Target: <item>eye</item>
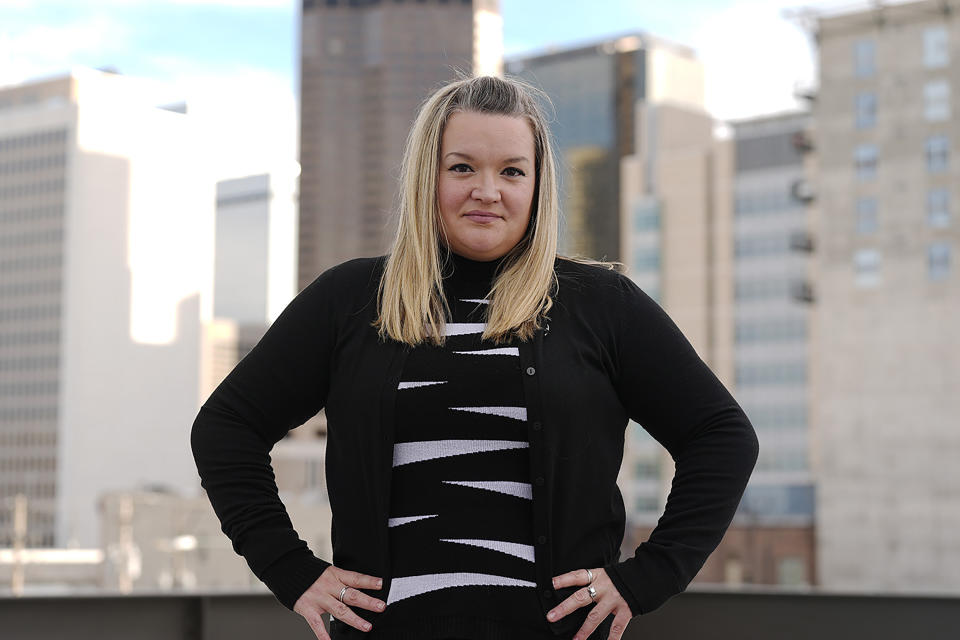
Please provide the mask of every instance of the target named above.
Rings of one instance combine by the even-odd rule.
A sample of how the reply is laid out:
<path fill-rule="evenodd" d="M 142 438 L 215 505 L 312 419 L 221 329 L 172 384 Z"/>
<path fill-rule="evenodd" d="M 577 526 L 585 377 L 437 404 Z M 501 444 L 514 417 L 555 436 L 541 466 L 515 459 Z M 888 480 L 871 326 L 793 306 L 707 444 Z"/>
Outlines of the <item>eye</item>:
<path fill-rule="evenodd" d="M 467 172 L 473 170 L 470 166 L 465 163 L 459 163 L 450 167 L 449 170 L 450 171 L 461 173 Z"/>
<path fill-rule="evenodd" d="M 511 177 L 521 177 L 527 175 L 523 171 L 515 167 L 508 167 L 502 172 Z"/>

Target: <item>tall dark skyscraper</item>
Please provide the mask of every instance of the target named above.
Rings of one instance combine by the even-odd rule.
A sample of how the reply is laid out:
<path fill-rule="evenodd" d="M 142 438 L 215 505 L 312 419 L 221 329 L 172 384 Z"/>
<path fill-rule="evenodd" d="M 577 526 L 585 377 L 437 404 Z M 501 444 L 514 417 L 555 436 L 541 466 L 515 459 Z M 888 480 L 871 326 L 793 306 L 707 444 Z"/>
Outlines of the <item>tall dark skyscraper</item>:
<path fill-rule="evenodd" d="M 476 74 L 498 74 L 502 58 L 502 25 L 498 0 L 304 0 L 301 25 L 300 212 L 298 286 L 303 288 L 324 270 L 349 258 L 381 254 L 386 251 L 394 230 L 392 216 L 403 144 L 418 107 L 430 90 L 455 77 L 455 70 Z"/>

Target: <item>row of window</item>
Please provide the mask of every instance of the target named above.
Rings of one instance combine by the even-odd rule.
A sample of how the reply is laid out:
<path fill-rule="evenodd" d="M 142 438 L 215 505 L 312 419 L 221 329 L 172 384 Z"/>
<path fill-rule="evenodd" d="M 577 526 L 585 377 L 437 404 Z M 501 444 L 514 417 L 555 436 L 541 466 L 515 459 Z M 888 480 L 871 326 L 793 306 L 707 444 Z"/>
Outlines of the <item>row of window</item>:
<path fill-rule="evenodd" d="M 15 161 L 5 162 L 0 162 L 0 177 L 32 172 L 54 168 L 62 168 L 65 164 L 66 160 L 66 156 L 62 154 L 50 155 L 24 158 Z"/>
<path fill-rule="evenodd" d="M 11 458 L 0 458 L 0 472 L 34 472 L 55 471 L 56 467 L 56 460 L 49 458 L 34 458 L 18 456 Z"/>
<path fill-rule="evenodd" d="M 734 298 L 739 301 L 749 301 L 779 299 L 786 299 L 790 297 L 798 284 L 798 282 L 780 278 L 765 279 L 737 280 L 734 285 Z"/>
<path fill-rule="evenodd" d="M 790 448 L 780 449 L 768 447 L 761 447 L 757 462 L 755 467 L 755 471 L 803 471 L 808 469 L 808 457 L 805 449 Z"/>
<path fill-rule="evenodd" d="M 934 25 L 924 29 L 922 36 L 923 66 L 929 69 L 945 68 L 949 66 L 950 60 L 949 33 L 947 25 Z M 864 78 L 873 77 L 877 72 L 876 57 L 876 41 L 871 38 L 863 38 L 855 42 L 853 48 L 853 59 L 854 73 L 856 77 Z"/>
<path fill-rule="evenodd" d="M 808 417 L 807 407 L 803 405 L 779 405 L 775 406 L 750 407 L 746 410 L 752 424 L 759 429 L 779 430 L 784 429 L 801 429 L 807 427 Z"/>
<path fill-rule="evenodd" d="M 4 203 L 0 200 L 0 222 L 17 222 L 30 221 L 44 219 L 52 219 L 61 218 L 63 214 L 63 205 L 49 205 L 2 210 Z"/>
<path fill-rule="evenodd" d="M 804 203 L 795 197 L 790 190 L 777 189 L 751 192 L 747 191 L 738 193 L 735 197 L 734 204 L 734 214 L 739 216 L 758 214 L 768 214 L 774 212 L 786 212 L 799 210 L 804 211 Z"/>
<path fill-rule="evenodd" d="M 64 145 L 67 139 L 67 132 L 64 128 L 55 130 L 47 130 L 19 136 L 4 138 L 0 138 L 0 153 L 11 151 L 17 151 L 39 147 L 54 145 Z"/>
<path fill-rule="evenodd" d="M 778 363 L 767 363 L 747 365 L 737 365 L 735 369 L 735 381 L 738 386 L 757 385 L 796 384 L 807 380 L 807 368 L 805 362 L 780 362 Z"/>
<path fill-rule="evenodd" d="M 52 432 L 0 432 L 0 449 L 6 449 L 9 447 L 15 447 L 20 448 L 27 447 L 54 446 L 56 443 L 56 434 Z"/>
<path fill-rule="evenodd" d="M 946 228 L 950 226 L 951 219 L 950 204 L 950 191 L 945 188 L 936 188 L 927 190 L 926 199 L 926 223 L 931 228 Z M 877 232 L 879 227 L 878 201 L 876 197 L 859 197 L 856 202 L 856 229 L 857 233 L 865 235 Z"/>
<path fill-rule="evenodd" d="M 5 260 L 0 260 L 0 273 L 11 272 L 26 270 L 50 268 L 58 268 L 62 266 L 62 254 L 54 254 L 52 255 L 39 255 L 27 256 Z"/>
<path fill-rule="evenodd" d="M 661 252 L 659 247 L 647 247 L 643 248 L 634 248 L 632 260 L 630 265 L 631 269 L 640 271 L 659 270 L 661 265 Z"/>
<path fill-rule="evenodd" d="M 55 318 L 59 318 L 61 313 L 61 308 L 59 304 L 49 304 L 47 305 L 34 305 L 4 309 L 0 307 L 0 323 L 39 320 Z"/>
<path fill-rule="evenodd" d="M 0 498 L 9 498 L 21 494 L 25 495 L 29 498 L 55 498 L 55 486 L 49 483 L 33 482 L 17 482 L 8 484 L 0 483 Z M 31 516 L 40 515 L 33 512 Z"/>
<path fill-rule="evenodd" d="M 0 248 L 7 247 L 19 247 L 28 246 L 34 244 L 60 244 L 63 240 L 63 232 L 62 228 L 56 228 L 46 230 L 26 232 L 12 234 L 0 235 Z"/>
<path fill-rule="evenodd" d="M 858 250 L 854 255 L 854 265 L 855 285 L 867 288 L 879 286 L 882 280 L 881 275 L 882 260 L 880 250 L 871 248 Z M 927 276 L 929 281 L 938 282 L 947 279 L 949 275 L 951 262 L 951 245 L 944 242 L 937 242 L 928 246 L 927 255 Z"/>
<path fill-rule="evenodd" d="M 16 184 L 4 187 L 0 186 L 0 199 L 16 198 L 50 194 L 63 192 L 65 186 L 65 182 L 63 178 L 57 179 Z"/>
<path fill-rule="evenodd" d="M 924 119 L 930 122 L 939 122 L 949 120 L 951 116 L 950 87 L 949 82 L 944 79 L 937 79 L 924 84 Z M 871 129 L 877 125 L 877 95 L 873 92 L 861 92 L 856 95 L 854 101 L 854 122 L 857 129 Z"/>
<path fill-rule="evenodd" d="M 0 397 L 15 397 L 54 394 L 58 392 L 59 388 L 59 381 L 47 381 L 32 381 L 28 382 L 18 381 L 10 383 L 0 383 Z"/>
<path fill-rule="evenodd" d="M 801 341 L 807 339 L 807 329 L 805 317 L 799 316 L 747 321 L 738 321 L 735 326 L 735 342 L 741 344 L 763 342 L 780 342 Z"/>
<path fill-rule="evenodd" d="M 925 141 L 924 151 L 927 171 L 931 173 L 941 173 L 949 170 L 950 150 L 950 140 L 946 135 L 939 134 L 928 137 Z M 854 165 L 857 178 L 861 181 L 870 181 L 877 177 L 879 151 L 876 144 L 868 143 L 859 145 L 854 150 Z"/>
<path fill-rule="evenodd" d="M 16 332 L 0 333 L 0 347 L 16 345 L 58 344 L 59 340 L 59 331 L 53 330 L 46 331 L 34 331 Z"/>
<path fill-rule="evenodd" d="M 25 545 L 32 548 L 36 547 L 43 548 L 53 547 L 54 543 L 54 537 L 53 533 L 39 534 L 28 533 L 25 537 Z M 0 534 L 0 547 L 9 547 L 13 546 L 13 539 L 12 535 L 4 535 Z"/>
<path fill-rule="evenodd" d="M 58 416 L 58 406 L 20 406 L 18 407 L 12 407 L 0 408 L 0 422 L 29 421 L 36 421 L 55 420 Z M 6 435 L 0 435 L 0 447 L 13 443 L 6 443 Z"/>
<path fill-rule="evenodd" d="M 739 258 L 778 255 L 792 252 L 790 238 L 787 234 L 781 232 L 764 235 L 758 235 L 734 238 L 734 255 Z"/>
<path fill-rule="evenodd" d="M 59 279 L 45 279 L 47 280 L 33 281 L 15 282 L 4 284 L 0 284 L 0 298 L 7 299 L 17 296 L 27 296 L 45 294 L 52 294 L 59 295 L 62 291 L 62 281 Z"/>
<path fill-rule="evenodd" d="M 0 358 L 0 372 L 19 371 L 32 371 L 54 369 L 58 368 L 59 364 L 59 356 L 34 356 L 32 357 L 24 357 L 4 359 Z"/>

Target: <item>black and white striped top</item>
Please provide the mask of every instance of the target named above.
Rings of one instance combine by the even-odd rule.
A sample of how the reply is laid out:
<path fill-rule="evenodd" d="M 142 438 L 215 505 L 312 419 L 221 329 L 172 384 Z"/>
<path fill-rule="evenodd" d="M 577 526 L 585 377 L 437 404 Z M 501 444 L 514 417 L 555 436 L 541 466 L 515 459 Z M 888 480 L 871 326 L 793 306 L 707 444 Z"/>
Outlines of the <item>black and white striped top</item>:
<path fill-rule="evenodd" d="M 398 388 L 389 521 L 391 576 L 386 610 L 373 631 L 377 637 L 462 638 L 552 637 L 536 595 L 527 417 L 517 347 L 481 341 L 486 302 L 485 298 L 497 263 L 477 263 L 452 255 L 453 273 L 443 281 L 453 320 L 446 325 L 447 340 L 445 346 L 419 345 L 408 355 Z"/>

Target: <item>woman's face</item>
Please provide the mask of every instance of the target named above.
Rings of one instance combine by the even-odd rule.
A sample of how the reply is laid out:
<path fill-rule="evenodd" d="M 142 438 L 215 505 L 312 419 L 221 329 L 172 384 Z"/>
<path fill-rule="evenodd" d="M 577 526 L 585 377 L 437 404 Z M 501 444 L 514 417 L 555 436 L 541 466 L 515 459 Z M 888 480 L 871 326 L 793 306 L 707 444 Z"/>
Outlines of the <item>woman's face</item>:
<path fill-rule="evenodd" d="M 502 257 L 523 238 L 530 220 L 535 184 L 534 146 L 532 129 L 525 118 L 473 112 L 456 112 L 449 117 L 442 137 L 438 183 L 438 196 L 440 213 L 450 249 L 461 256 L 478 261 L 490 261 Z"/>

